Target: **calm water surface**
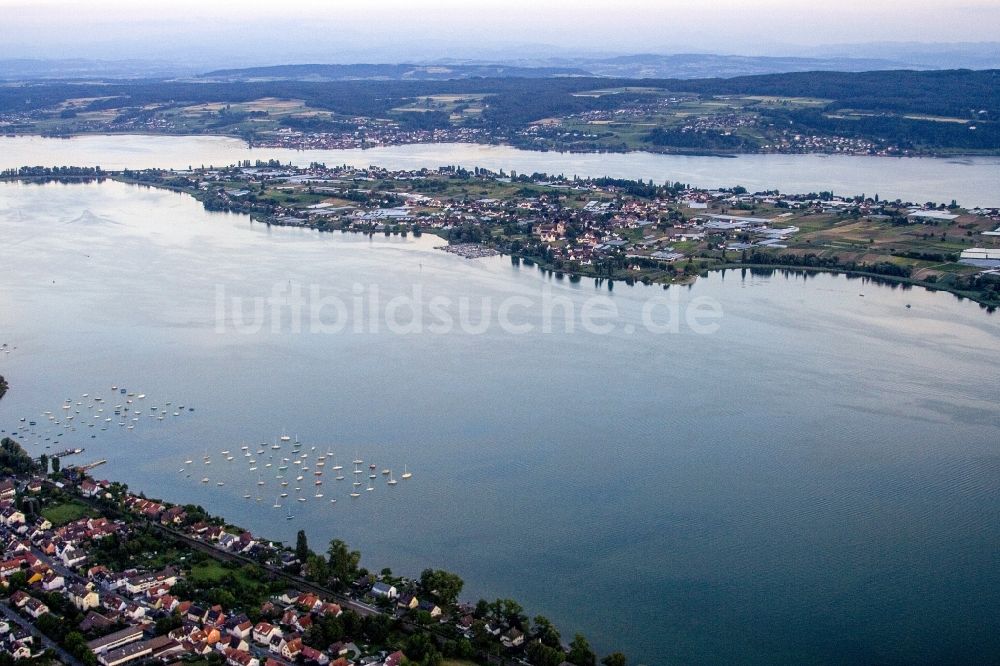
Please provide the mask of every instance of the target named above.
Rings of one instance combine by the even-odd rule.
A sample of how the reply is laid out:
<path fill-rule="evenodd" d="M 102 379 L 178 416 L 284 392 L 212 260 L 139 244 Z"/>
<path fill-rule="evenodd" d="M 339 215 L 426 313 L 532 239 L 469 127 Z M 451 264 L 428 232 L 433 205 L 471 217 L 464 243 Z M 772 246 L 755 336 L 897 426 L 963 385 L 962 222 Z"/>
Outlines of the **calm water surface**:
<path fill-rule="evenodd" d="M 132 432 L 80 428 L 62 439 L 87 448 L 85 459 L 109 458 L 98 473 L 173 501 L 199 503 L 260 534 L 289 541 L 304 527 L 315 549 L 337 536 L 363 550 L 363 565 L 414 575 L 428 565 L 456 571 L 466 580 L 466 598 L 508 596 L 555 620 L 567 637 L 584 630 L 600 650 L 625 649 L 636 663 L 986 663 L 1000 660 L 1000 360 L 1000 319 L 947 294 L 889 288 L 835 276 L 713 274 L 689 289 L 630 288 L 556 279 L 502 257 L 470 262 L 433 249 L 434 238 L 390 239 L 267 228 L 238 215 L 210 214 L 186 196 L 112 183 L 84 185 L 0 184 L 1 341 L 17 347 L 0 364 L 13 389 L 0 404 L 0 428 L 11 429 L 84 393 L 107 395 L 112 383 L 196 409 L 180 417 L 145 421 Z M 596 295 L 606 295 L 622 315 L 609 335 L 577 331 L 512 335 L 493 325 L 485 333 L 293 332 L 290 320 L 254 333 L 217 332 L 218 296 L 266 297 L 291 281 L 346 300 L 375 284 L 384 302 L 413 292 L 497 306 L 512 294 L 538 300 L 546 291 L 579 307 Z M 258 479 L 240 460 L 225 464 L 217 452 L 270 441 L 284 430 L 346 462 L 357 455 L 415 476 L 393 489 L 384 485 L 352 502 L 341 487 L 337 505 L 311 500 L 295 507 L 294 521 L 271 507 L 278 487 L 269 477 L 262 503 L 242 498 Z M 724 311 L 715 334 L 654 334 L 639 325 L 645 302 L 674 293 L 682 309 L 698 298 L 714 300 Z M 206 450 L 214 455 L 213 469 L 179 475 L 185 457 L 198 461 Z M 538 324 L 537 312 L 523 308 L 522 321 Z"/>
<path fill-rule="evenodd" d="M 468 144 L 422 144 L 361 150 L 297 150 L 265 148 L 248 149 L 244 142 L 230 138 L 205 136 L 85 135 L 66 139 L 31 136 L 0 137 L 0 169 L 28 165 L 98 165 L 108 170 L 152 167 L 185 169 L 190 166 L 229 165 L 243 160 L 274 159 L 304 167 L 313 162 L 359 166 L 378 165 L 394 169 L 429 168 L 451 165 L 555 174 L 683 182 L 706 188 L 742 185 L 753 191 L 775 189 L 792 193 L 828 191 L 846 195 L 864 194 L 918 202 L 949 202 L 954 199 L 964 206 L 1000 206 L 1000 157 L 940 159 L 805 155 L 744 155 L 731 159 L 718 157 L 663 155 L 639 152 L 624 154 L 584 154 L 526 151 L 509 147 Z"/>

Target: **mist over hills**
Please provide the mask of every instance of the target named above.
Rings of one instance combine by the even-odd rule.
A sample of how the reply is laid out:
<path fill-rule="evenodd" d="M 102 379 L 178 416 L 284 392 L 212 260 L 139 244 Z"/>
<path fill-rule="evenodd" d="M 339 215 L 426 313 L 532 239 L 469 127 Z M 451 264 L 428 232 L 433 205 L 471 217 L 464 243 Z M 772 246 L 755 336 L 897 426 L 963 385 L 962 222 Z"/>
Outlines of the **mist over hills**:
<path fill-rule="evenodd" d="M 636 79 L 649 78 L 695 79 L 700 78 L 728 78 L 751 75 L 814 71 L 856 72 L 885 70 L 982 69 L 1000 68 L 1000 42 L 984 43 L 896 43 L 818 46 L 805 50 L 788 47 L 788 55 L 748 55 L 705 53 L 645 53 L 625 54 L 603 53 L 570 53 L 563 49 L 545 50 L 544 46 L 511 49 L 503 55 L 488 53 L 469 58 L 464 52 L 446 57 L 405 60 L 347 59 L 346 55 L 303 63 L 271 64 L 283 57 L 261 55 L 262 62 L 251 63 L 219 55 L 210 59 L 168 61 L 151 58 L 112 59 L 76 58 L 49 59 L 33 58 L 0 58 L 0 80 L 65 79 L 163 79 L 182 78 L 205 81 L 297 80 L 302 81 L 393 80 L 438 80 L 480 78 L 538 78 L 568 76 L 587 76 Z"/>

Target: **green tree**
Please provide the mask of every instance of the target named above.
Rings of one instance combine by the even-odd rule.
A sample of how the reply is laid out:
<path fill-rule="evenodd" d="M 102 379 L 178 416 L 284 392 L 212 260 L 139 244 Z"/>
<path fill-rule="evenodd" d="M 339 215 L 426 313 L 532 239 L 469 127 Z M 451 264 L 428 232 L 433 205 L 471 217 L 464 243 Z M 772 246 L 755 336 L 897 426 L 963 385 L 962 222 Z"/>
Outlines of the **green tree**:
<path fill-rule="evenodd" d="M 420 588 L 423 593 L 432 597 L 443 606 L 451 607 L 455 604 L 464 585 L 463 580 L 455 574 L 441 570 L 426 569 L 421 573 L 420 582 Z"/>
<path fill-rule="evenodd" d="M 559 648 L 561 637 L 558 631 L 547 617 L 539 615 L 534 618 L 534 634 L 543 644 L 553 648 Z"/>
<path fill-rule="evenodd" d="M 8 586 L 5 592 L 11 593 L 27 588 L 28 584 L 28 578 L 26 570 L 18 570 L 7 578 Z"/>
<path fill-rule="evenodd" d="M 329 568 L 326 560 L 321 556 L 310 552 L 306 561 L 306 577 L 311 580 L 314 580 L 318 582 L 325 583 L 329 576 Z"/>
<path fill-rule="evenodd" d="M 339 539 L 335 539 L 330 542 L 328 550 L 330 574 L 336 579 L 339 586 L 344 588 L 356 576 L 361 556 L 360 552 L 350 550 L 346 542 Z"/>
<path fill-rule="evenodd" d="M 306 563 L 310 553 L 306 534 L 304 530 L 299 530 L 297 534 L 295 551 L 297 559 L 302 563 Z"/>
<path fill-rule="evenodd" d="M 531 663 L 536 666 L 558 666 L 565 661 L 566 655 L 562 650 L 548 646 L 536 641 L 532 641 L 527 648 L 527 654 Z"/>
<path fill-rule="evenodd" d="M 626 666 L 627 660 L 624 654 L 620 652 L 615 652 L 605 656 L 601 661 L 602 666 Z"/>
<path fill-rule="evenodd" d="M 494 619 L 506 624 L 522 628 L 528 626 L 528 617 L 524 615 L 523 608 L 515 601 L 511 599 L 498 599 L 490 604 L 490 610 L 489 615 Z"/>
<path fill-rule="evenodd" d="M 44 475 L 48 474 L 49 466 L 49 457 L 44 453 L 39 456 L 39 467 L 42 474 Z"/>
<path fill-rule="evenodd" d="M 585 637 L 581 634 L 576 634 L 570 645 L 570 650 L 567 656 L 567 661 L 578 666 L 596 666 L 596 656 Z"/>
<path fill-rule="evenodd" d="M 171 615 L 158 619 L 155 624 L 155 634 L 158 636 L 162 636 L 179 627 L 183 624 L 180 616 L 175 613 L 171 614 Z"/>
<path fill-rule="evenodd" d="M 51 460 L 51 466 L 53 474 L 58 474 L 60 470 L 61 465 L 59 457 L 54 456 Z"/>

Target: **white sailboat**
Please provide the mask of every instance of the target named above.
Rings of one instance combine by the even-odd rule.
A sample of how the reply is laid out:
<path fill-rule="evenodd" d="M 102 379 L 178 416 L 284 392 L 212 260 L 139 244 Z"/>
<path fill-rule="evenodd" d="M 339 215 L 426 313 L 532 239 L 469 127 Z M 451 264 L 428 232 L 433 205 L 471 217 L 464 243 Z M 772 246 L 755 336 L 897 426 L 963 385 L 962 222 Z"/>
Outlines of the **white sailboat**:
<path fill-rule="evenodd" d="M 404 465 L 404 471 L 402 475 L 401 474 L 401 478 L 405 480 L 411 478 L 413 474 L 409 472 L 406 465 Z"/>

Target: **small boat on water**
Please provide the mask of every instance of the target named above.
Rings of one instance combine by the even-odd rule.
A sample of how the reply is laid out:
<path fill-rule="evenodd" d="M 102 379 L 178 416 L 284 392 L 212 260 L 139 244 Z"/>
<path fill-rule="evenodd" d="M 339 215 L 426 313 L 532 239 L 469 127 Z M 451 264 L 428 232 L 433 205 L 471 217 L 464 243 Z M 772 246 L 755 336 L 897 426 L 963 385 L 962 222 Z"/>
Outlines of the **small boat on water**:
<path fill-rule="evenodd" d="M 397 484 L 398 482 L 392 477 L 391 470 L 390 471 L 389 480 L 387 481 L 387 485 L 393 486 Z"/>
<path fill-rule="evenodd" d="M 203 477 L 201 481 L 201 483 L 205 484 L 209 482 L 209 478 L 207 477 Z"/>
<path fill-rule="evenodd" d="M 404 471 L 402 475 L 401 474 L 401 478 L 405 480 L 411 478 L 413 474 L 409 472 L 406 465 L 404 465 Z"/>

